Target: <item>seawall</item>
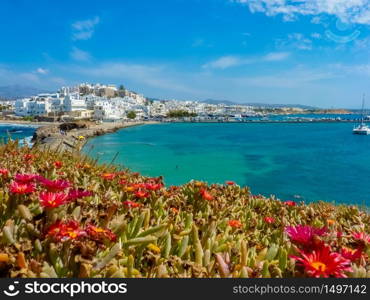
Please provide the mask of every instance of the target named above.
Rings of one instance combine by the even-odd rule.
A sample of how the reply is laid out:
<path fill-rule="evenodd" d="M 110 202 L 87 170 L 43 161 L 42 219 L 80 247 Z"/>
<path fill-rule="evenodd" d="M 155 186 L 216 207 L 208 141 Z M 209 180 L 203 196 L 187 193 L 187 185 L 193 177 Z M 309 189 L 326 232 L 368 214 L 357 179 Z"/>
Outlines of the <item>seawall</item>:
<path fill-rule="evenodd" d="M 89 138 L 115 132 L 120 129 L 135 126 L 147 124 L 153 124 L 157 122 L 120 122 L 96 124 L 92 122 L 70 122 L 66 123 L 61 123 L 45 125 L 38 128 L 35 132 L 32 140 L 34 144 L 34 146 L 43 149 L 49 149 L 61 151 L 80 151 L 85 144 L 88 138 Z"/>

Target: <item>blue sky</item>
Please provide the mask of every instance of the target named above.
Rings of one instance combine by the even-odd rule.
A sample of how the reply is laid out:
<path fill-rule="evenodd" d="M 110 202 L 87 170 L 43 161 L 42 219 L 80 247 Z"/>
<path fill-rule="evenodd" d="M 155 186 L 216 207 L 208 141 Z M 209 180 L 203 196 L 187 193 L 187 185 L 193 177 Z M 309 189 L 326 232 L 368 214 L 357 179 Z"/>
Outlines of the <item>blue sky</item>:
<path fill-rule="evenodd" d="M 71 1 L 40 1 L 1 0 L 1 10 L 0 85 L 19 84 L 53 90 L 63 85 L 69 85 L 81 82 L 93 82 L 123 84 L 128 88 L 150 97 L 186 99 L 226 99 L 241 102 L 295 103 L 326 107 L 360 107 L 362 92 L 370 94 L 370 0 L 364 0 L 173 0 Z"/>

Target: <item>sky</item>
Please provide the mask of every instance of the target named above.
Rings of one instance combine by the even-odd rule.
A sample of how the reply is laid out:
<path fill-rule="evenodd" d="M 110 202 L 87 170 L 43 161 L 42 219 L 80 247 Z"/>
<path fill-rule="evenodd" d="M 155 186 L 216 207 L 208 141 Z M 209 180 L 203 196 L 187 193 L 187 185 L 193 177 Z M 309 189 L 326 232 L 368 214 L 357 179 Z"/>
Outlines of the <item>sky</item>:
<path fill-rule="evenodd" d="M 360 108 L 362 93 L 370 94 L 370 0 L 148 0 L 62 1 L 24 0 L 1 0 L 0 21 L 0 86 L 17 84 L 55 91 L 60 87 L 85 82 L 96 82 L 108 84 L 122 84 L 127 88 L 153 98 L 189 100 L 220 99 L 246 103 L 251 102 L 295 104 L 303 104 L 321 107 L 350 108 Z"/>

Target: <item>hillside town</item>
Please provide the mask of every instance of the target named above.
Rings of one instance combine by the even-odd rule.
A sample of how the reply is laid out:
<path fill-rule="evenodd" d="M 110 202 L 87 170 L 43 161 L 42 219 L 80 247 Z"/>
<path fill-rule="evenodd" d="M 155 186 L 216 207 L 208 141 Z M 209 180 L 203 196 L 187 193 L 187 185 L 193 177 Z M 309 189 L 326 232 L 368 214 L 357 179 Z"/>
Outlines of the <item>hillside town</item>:
<path fill-rule="evenodd" d="M 70 87 L 63 87 L 54 93 L 43 93 L 33 96 L 12 101 L 2 102 L 5 108 L 2 114 L 15 118 L 31 118 L 36 117 L 45 119 L 72 120 L 83 120 L 88 119 L 103 122 L 110 122 L 130 120 L 167 120 L 174 118 L 190 119 L 194 121 L 207 120 L 237 120 L 248 117 L 260 116 L 264 116 L 264 111 L 253 106 L 221 103 L 213 104 L 195 101 L 163 100 L 155 100 L 147 98 L 140 94 L 128 90 L 122 85 L 118 87 L 115 85 L 93 84 L 85 83 Z M 291 112 L 299 113 L 303 111 L 301 108 L 285 108 Z M 279 108 L 279 112 L 284 112 L 284 108 Z"/>

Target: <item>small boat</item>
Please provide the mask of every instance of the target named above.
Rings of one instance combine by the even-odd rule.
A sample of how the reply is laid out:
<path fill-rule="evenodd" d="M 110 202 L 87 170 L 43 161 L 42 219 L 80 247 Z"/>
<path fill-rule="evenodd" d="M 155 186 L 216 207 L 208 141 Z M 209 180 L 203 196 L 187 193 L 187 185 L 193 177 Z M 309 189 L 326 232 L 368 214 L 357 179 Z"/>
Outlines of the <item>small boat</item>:
<path fill-rule="evenodd" d="M 362 113 L 361 122 L 358 126 L 354 127 L 353 132 L 353 134 L 362 135 L 369 135 L 370 133 L 370 127 L 365 124 L 364 121 L 364 112 L 365 98 L 365 94 L 363 97 L 362 109 Z"/>
<path fill-rule="evenodd" d="M 362 123 L 360 125 L 356 126 L 353 130 L 353 134 L 362 135 L 369 135 L 370 133 L 370 129 L 366 124 Z"/>

